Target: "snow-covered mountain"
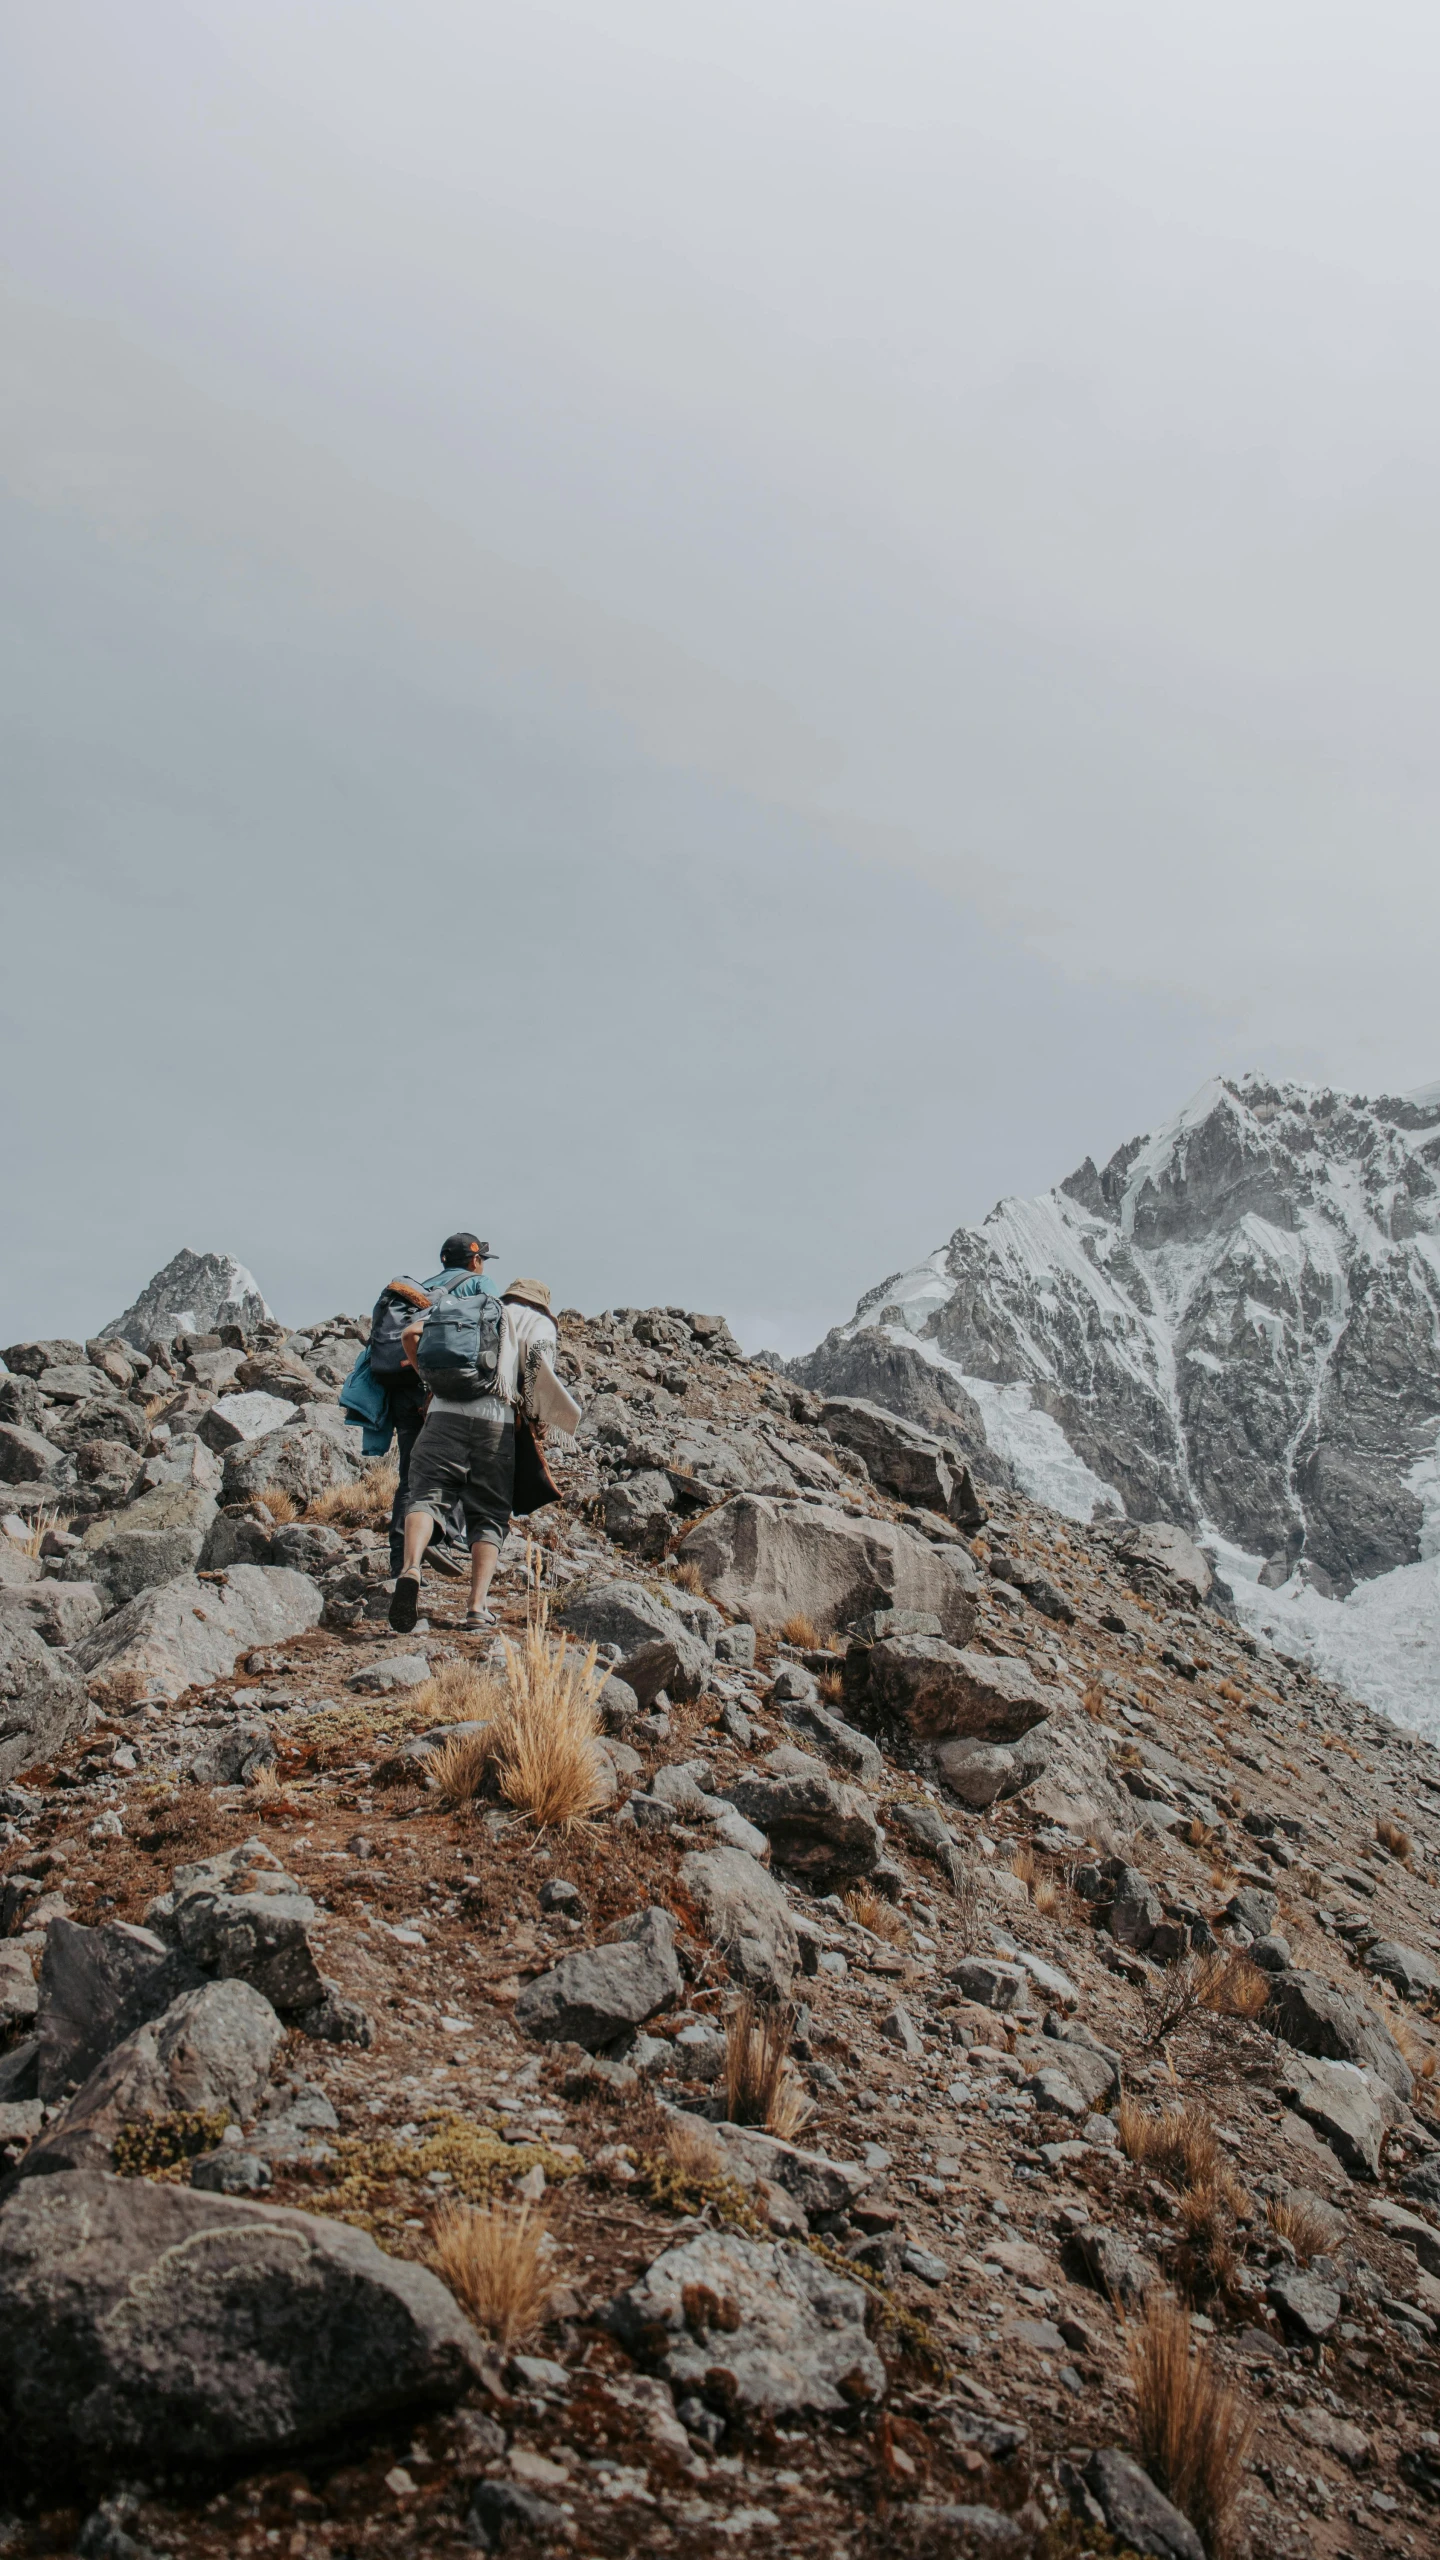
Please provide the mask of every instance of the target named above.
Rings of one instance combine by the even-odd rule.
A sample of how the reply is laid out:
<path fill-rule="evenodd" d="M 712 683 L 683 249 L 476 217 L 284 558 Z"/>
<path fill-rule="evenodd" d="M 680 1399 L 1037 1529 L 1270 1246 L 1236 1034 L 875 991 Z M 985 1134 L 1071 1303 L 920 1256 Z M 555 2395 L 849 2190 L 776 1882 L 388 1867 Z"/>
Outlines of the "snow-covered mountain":
<path fill-rule="evenodd" d="M 1373 1100 L 1253 1076 L 1210 1082 L 1157 1134 L 1127 1142 L 1099 1172 L 1091 1161 L 1039 1199 L 1007 1199 L 917 1267 L 884 1280 L 793 1374 L 831 1392 L 881 1394 L 934 1425 L 937 1395 L 987 1438 L 1027 1491 L 1078 1517 L 1108 1505 L 1136 1517 L 1173 1519 L 1207 1536 L 1238 1576 L 1269 1590 L 1341 1597 L 1440 1553 L 1440 1087 Z"/>

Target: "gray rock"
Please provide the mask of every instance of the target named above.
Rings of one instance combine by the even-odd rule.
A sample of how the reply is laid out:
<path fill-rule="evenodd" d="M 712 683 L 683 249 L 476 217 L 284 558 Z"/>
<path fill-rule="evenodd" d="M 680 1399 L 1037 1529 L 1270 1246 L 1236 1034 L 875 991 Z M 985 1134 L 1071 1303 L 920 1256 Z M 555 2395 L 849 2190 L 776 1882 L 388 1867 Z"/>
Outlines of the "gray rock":
<path fill-rule="evenodd" d="M 747 2187 L 760 2178 L 782 2189 L 809 2219 L 844 2211 L 857 2202 L 871 2184 L 873 2173 L 854 2162 L 833 2160 L 826 2154 L 809 2151 L 752 2127 L 722 2121 L 709 2125 L 708 2131 L 723 2154 L 727 2169 Z"/>
<path fill-rule="evenodd" d="M 39 2041 L 38 2088 L 41 2098 L 51 2103 L 86 2079 L 108 2053 L 140 2026 L 161 2016 L 181 1994 L 199 1986 L 199 1974 L 150 1930 L 115 1921 L 94 1929 L 64 1917 L 55 1919 L 46 1931 L 40 1969 L 37 2017 Z"/>
<path fill-rule="evenodd" d="M 0 1481 L 16 1484 L 51 1483 L 61 1476 L 67 1465 L 66 1452 L 36 1431 L 14 1422 L 0 1422 Z"/>
<path fill-rule="evenodd" d="M 419 1653 L 389 1655 L 361 1668 L 347 1679 L 345 1686 L 355 1692 L 380 1694 L 420 1687 L 432 1677 L 428 1657 Z"/>
<path fill-rule="evenodd" d="M 1019 1660 L 958 1648 L 926 1636 L 897 1636 L 851 1650 L 844 1673 L 847 1706 L 864 1722 L 903 1725 L 919 1737 L 961 1736 L 992 1743 L 1011 1743 L 1047 1718 L 1056 1701 Z"/>
<path fill-rule="evenodd" d="M 947 1514 L 955 1498 L 959 1461 L 953 1463 L 941 1440 L 919 1425 L 862 1397 L 829 1397 L 821 1408 L 821 1424 L 833 1440 L 863 1456 L 872 1481 L 899 1499 Z"/>
<path fill-rule="evenodd" d="M 436 2277 L 415 2262 L 387 2258 L 366 2235 L 341 2222 L 176 2186 L 89 2176 L 55 2176 L 25 2184 L 0 2213 L 0 2400 L 11 2435 L 42 2455 L 183 2464 L 276 2456 L 408 2407 L 456 2397 L 481 2369 L 482 2345 Z"/>
<path fill-rule="evenodd" d="M 296 1420 L 301 1407 L 290 1398 L 253 1390 L 221 1397 L 198 1421 L 197 1434 L 212 1452 L 223 1458 L 233 1451 L 268 1439 Z"/>
<path fill-rule="evenodd" d="M 209 1529 L 199 1562 L 199 1571 L 227 1571 L 236 1564 L 268 1565 L 272 1559 L 275 1530 L 274 1518 L 256 1501 L 221 1509 Z"/>
<path fill-rule="evenodd" d="M 357 1482 L 363 1471 L 357 1434 L 353 1449 L 315 1420 L 308 1418 L 257 1440 L 242 1442 L 226 1454 L 222 1490 L 226 1504 L 257 1496 L 272 1485 L 286 1492 L 302 1508 L 328 1487 Z"/>
<path fill-rule="evenodd" d="M 523 1986 L 513 2011 L 519 2027 L 542 2042 L 575 2042 L 594 2052 L 676 2002 L 683 1989 L 683 1977 L 674 1953 L 673 1926 L 667 1912 L 653 1906 L 628 1925 L 624 1939 L 564 1957 L 549 1972 Z"/>
<path fill-rule="evenodd" d="M 715 1653 L 716 1661 L 742 1668 L 753 1668 L 755 1661 L 755 1629 L 748 1624 L 738 1623 L 723 1627 L 716 1640 Z"/>
<path fill-rule="evenodd" d="M 1276 2311 L 1289 2338 L 1305 2344 L 1317 2344 L 1330 2335 L 1341 2315 L 1342 2297 L 1339 2289 L 1308 2273 L 1284 2272 L 1272 2279 L 1267 2288 L 1267 2299 Z"/>
<path fill-rule="evenodd" d="M 1289 1942 L 1282 1935 L 1272 1932 L 1253 1941 L 1246 1951 L 1252 1961 L 1266 1972 L 1279 1973 L 1289 1969 L 1292 1962 L 1292 1952 Z"/>
<path fill-rule="evenodd" d="M 1118 2058 L 1096 2047 L 1087 2030 L 1062 2019 L 1054 2012 L 1045 2022 L 1045 2035 L 1060 2044 L 1061 2051 L 1056 2060 L 1066 2077 L 1093 2108 L 1106 2106 L 1119 2094 L 1120 2078 Z"/>
<path fill-rule="evenodd" d="M 268 2190 L 273 2183 L 273 2170 L 269 2161 L 255 2152 L 226 2145 L 196 2160 L 191 2168 L 190 2185 L 201 2192 L 226 2195 L 254 2195 Z"/>
<path fill-rule="evenodd" d="M 803 1385 L 829 1396 L 862 1398 L 916 1424 L 956 1451 L 991 1483 L 1009 1484 L 1012 1480 L 1008 1466 L 989 1445 L 980 1408 L 951 1372 L 936 1366 L 906 1341 L 896 1341 L 881 1324 L 857 1322 L 853 1327 L 834 1329 L 815 1352 L 790 1364 L 789 1374 Z"/>
<path fill-rule="evenodd" d="M 798 1612 L 825 1635 L 871 1611 L 889 1606 L 935 1612 L 948 1635 L 963 1644 L 973 1625 L 974 1605 L 965 1571 L 957 1568 L 949 1553 L 896 1523 L 852 1516 L 820 1503 L 794 1502 L 743 1494 L 730 1499 L 686 1534 L 678 1552 L 699 1566 L 707 1588 L 722 1606 L 766 1632 L 776 1632 Z"/>
<path fill-rule="evenodd" d="M 1014 2013 L 1029 2006 L 1028 1978 L 1021 1966 L 995 1958 L 973 1955 L 962 1960 L 948 1976 L 968 1999 L 981 2006 Z"/>
<path fill-rule="evenodd" d="M 232 1255 L 198 1254 L 185 1248 L 154 1276 L 136 1301 L 118 1318 L 101 1328 L 102 1335 L 142 1347 L 154 1341 L 171 1342 L 176 1332 L 206 1333 L 232 1323 L 249 1332 L 272 1316 L 251 1275 Z"/>
<path fill-rule="evenodd" d="M 1095 2287 L 1124 2310 L 1141 2303 L 1149 2290 L 1162 2281 L 1157 2267 L 1145 2254 L 1116 2232 L 1100 2225 L 1088 2225 L 1073 2234 L 1068 2253 L 1081 2273 Z"/>
<path fill-rule="evenodd" d="M 767 1834 L 776 1862 L 828 1891 L 870 1874 L 884 1856 L 885 1842 L 871 1799 L 829 1776 L 754 1777 L 744 1776 L 732 1790 L 736 1811 Z"/>
<path fill-rule="evenodd" d="M 27 2154 L 20 2172 L 25 2177 L 75 2170 L 109 2171 L 113 2141 L 122 2127 L 140 2119 L 183 2111 L 227 2111 L 237 2119 L 254 2115 L 284 2031 L 271 2005 L 247 1983 L 227 1980 L 183 1994 L 159 2017 L 134 2030 L 98 2064 L 62 2113 Z"/>
<path fill-rule="evenodd" d="M 1401 2182 L 1401 2190 L 1409 2199 L 1431 2206 L 1440 2206 L 1440 2152 L 1430 2156 L 1405 2175 Z"/>
<path fill-rule="evenodd" d="M 979 2560 L 1022 2560 L 1034 2542 L 1027 2526 L 987 2505 L 964 2503 L 938 2503 L 921 2500 L 906 2503 L 905 2516 L 912 2521 L 920 2550 L 960 2551 Z"/>
<path fill-rule="evenodd" d="M 326 1993 L 306 1932 L 316 1917 L 314 1903 L 301 1892 L 254 1891 L 237 1893 L 207 1878 L 173 1890 L 153 1903 L 146 1914 L 149 1925 L 204 1977 L 250 1984 L 277 2010 L 288 2016 L 314 2007 Z"/>
<path fill-rule="evenodd" d="M 912 2059 L 924 2053 L 924 2039 L 910 2013 L 903 2003 L 898 2003 L 879 2020 L 878 2033 Z"/>
<path fill-rule="evenodd" d="M 0 1784 L 56 1754 L 84 1728 L 88 1713 L 87 1695 L 68 1658 L 52 1652 L 30 1625 L 20 1622 L 8 1612 L 0 1613 Z"/>
<path fill-rule="evenodd" d="M 658 1558 L 674 1526 L 675 1497 L 668 1474 L 644 1469 L 608 1487 L 602 1501 L 602 1515 L 606 1533 L 616 1544 Z"/>
<path fill-rule="evenodd" d="M 1205 2560 L 1203 2545 L 1193 2525 L 1161 2492 L 1132 2456 L 1116 2448 L 1093 2452 L 1084 2468 L 1083 2480 L 1117 2546 L 1150 2560 Z"/>
<path fill-rule="evenodd" d="M 1440 1970 L 1431 1959 L 1416 1950 L 1391 1940 L 1381 1940 L 1370 1946 L 1364 1959 L 1367 1970 L 1388 1981 L 1407 1999 L 1428 1998 L 1440 1993 Z"/>
<path fill-rule="evenodd" d="M 188 1753 L 188 1771 L 194 1783 L 212 1788 L 251 1783 L 261 1768 L 272 1766 L 278 1756 L 269 1726 L 257 1720 L 239 1717 L 227 1719 L 224 1724 L 196 1738 Z"/>
<path fill-rule="evenodd" d="M 623 1735 L 635 1721 L 641 1711 L 639 1697 L 631 1686 L 613 1674 L 605 1680 L 599 1692 L 597 1703 L 605 1731 L 613 1735 Z"/>
<path fill-rule="evenodd" d="M 1198 1607 L 1208 1599 L 1215 1579 L 1209 1562 L 1184 1529 L 1169 1521 L 1156 1520 L 1133 1524 L 1124 1531 L 1119 1542 L 1123 1556 L 1140 1577 L 1152 1573 L 1174 1587 L 1182 1600 Z"/>
<path fill-rule="evenodd" d="M 84 1363 L 87 1357 L 84 1344 L 65 1339 L 16 1343 L 1 1353 L 7 1369 L 16 1375 L 31 1380 L 38 1380 L 47 1368 Z"/>
<path fill-rule="evenodd" d="M 710 1644 L 693 1632 L 676 1610 L 657 1598 L 640 1583 L 620 1581 L 594 1586 L 567 1600 L 556 1621 L 567 1632 L 600 1645 L 620 1645 L 621 1655 L 615 1671 L 634 1691 L 645 1709 L 663 1685 L 674 1698 L 687 1699 L 700 1695 L 709 1678 L 712 1662 Z M 635 1674 L 638 1656 L 657 1642 L 674 1648 L 675 1668 L 647 1691 Z"/>
<path fill-rule="evenodd" d="M 75 1659 L 84 1673 L 112 1678 L 121 1673 L 132 1675 L 152 1697 L 176 1698 L 186 1688 L 229 1676 L 239 1655 L 307 1631 L 318 1623 L 324 1606 L 321 1593 L 307 1575 L 240 1564 L 229 1571 L 223 1586 L 188 1576 L 143 1592 L 76 1648 Z"/>
<path fill-rule="evenodd" d="M 212 1496 L 192 1488 L 158 1487 L 106 1520 L 94 1523 L 83 1533 L 93 1573 L 106 1585 L 117 1603 L 123 1605 L 156 1585 L 191 1574 L 197 1566 L 217 1509 Z"/>
<path fill-rule="evenodd" d="M 893 1803 L 889 1809 L 891 1822 L 905 1835 L 907 1843 L 924 1856 L 949 1868 L 953 1859 L 958 1855 L 958 1844 L 949 1828 L 932 1805 L 903 1800 Z"/>
<path fill-rule="evenodd" d="M 39 1995 L 29 1954 L 14 1942 L 0 1942 L 0 2032 L 7 2032 L 20 2025 L 27 2025 L 37 2017 Z"/>
<path fill-rule="evenodd" d="M 749 1856 L 737 1849 L 724 1847 L 690 1853 L 681 1861 L 680 1880 L 695 1906 L 708 1937 L 724 1954 L 734 1979 L 753 1989 L 781 1998 L 787 1993 L 799 1961 L 799 1946 L 784 1888 Z"/>
<path fill-rule="evenodd" d="M 1273 1929 L 1279 1908 L 1277 1895 L 1263 1888 L 1245 1885 L 1234 1894 L 1225 1908 L 1225 1917 L 1232 1925 L 1246 1932 L 1251 1939 L 1259 1940 L 1267 1937 Z"/>
<path fill-rule="evenodd" d="M 750 2241 L 735 2234 L 715 2232 L 661 2253 L 638 2283 L 611 2305 L 610 2322 L 625 2343 L 644 2344 L 677 2395 L 693 2392 L 713 2403 L 777 2416 L 801 2411 L 844 2412 L 884 2397 L 884 2366 L 864 2331 L 866 2297 L 861 2287 L 835 2275 L 805 2249 Z"/>
<path fill-rule="evenodd" d="M 1304 2121 L 1323 2137 L 1352 2178 L 1378 2179 L 1381 2150 L 1394 2099 L 1387 2086 L 1353 2064 L 1322 2058 L 1295 2062 L 1282 2076 L 1279 2085 Z"/>
<path fill-rule="evenodd" d="M 18 1374 L 0 1375 L 0 1422 L 18 1424 L 39 1435 L 46 1409 L 34 1378 Z"/>
<path fill-rule="evenodd" d="M 668 1696 L 673 1685 L 681 1675 L 681 1658 L 674 1641 L 666 1638 L 656 1638 L 637 1648 L 617 1663 L 610 1682 L 635 1701 L 635 1713 L 650 1714 L 663 1691 Z"/>
<path fill-rule="evenodd" d="M 1024 2084 L 1034 2097 L 1038 2112 L 1063 2116 L 1079 2124 L 1090 2111 L 1088 2098 L 1081 2090 L 1070 2068 L 1070 2058 L 1067 2054 L 1065 2068 L 1047 2067 L 1033 2073 Z"/>
<path fill-rule="evenodd" d="M 876 1788 L 882 1783 L 886 1771 L 883 1756 L 872 1738 L 836 1715 L 820 1703 L 788 1702 L 784 1709 L 785 1723 L 814 1742 L 827 1759 L 844 1768 L 865 1787 Z"/>
<path fill-rule="evenodd" d="M 1263 2022 L 1292 2047 L 1309 2055 L 1349 2062 L 1374 2072 L 1401 2100 L 1409 2100 L 1414 2077 L 1382 2017 L 1363 2003 L 1333 1989 L 1319 1974 L 1304 1970 L 1292 1970 L 1273 1977 Z"/>
<path fill-rule="evenodd" d="M 549 2539 L 562 2533 L 567 2520 L 564 2510 L 554 2502 L 512 2480 L 482 2479 L 475 2487 L 467 2521 L 467 2533 L 476 2546 L 487 2551 L 501 2551 L 513 2537 Z"/>
<path fill-rule="evenodd" d="M 45 1579 L 21 1591 L 0 1591 L 0 1616 L 31 1628 L 49 1648 L 63 1651 L 81 1642 L 100 1625 L 107 1603 L 95 1585 L 88 1580 L 69 1583 Z"/>
<path fill-rule="evenodd" d="M 1114 1878 L 1114 1896 L 1109 1916 L 1111 1932 L 1119 1944 L 1141 1953 L 1150 1943 L 1164 1919 L 1163 1904 L 1154 1887 L 1140 1870 L 1121 1864 Z"/>

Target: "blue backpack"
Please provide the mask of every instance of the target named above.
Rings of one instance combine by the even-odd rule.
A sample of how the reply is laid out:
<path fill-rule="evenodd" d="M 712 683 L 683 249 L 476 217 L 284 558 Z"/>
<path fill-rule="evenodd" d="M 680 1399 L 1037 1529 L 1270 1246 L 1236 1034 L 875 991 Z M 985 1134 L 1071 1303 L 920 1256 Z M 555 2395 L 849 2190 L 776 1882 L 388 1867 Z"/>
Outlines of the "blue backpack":
<path fill-rule="evenodd" d="M 440 1286 L 425 1317 L 415 1359 L 423 1385 L 445 1400 L 470 1402 L 495 1392 L 504 1322 L 502 1301 L 488 1293 L 473 1292 L 461 1298 L 452 1293 L 471 1274 L 461 1271 Z"/>

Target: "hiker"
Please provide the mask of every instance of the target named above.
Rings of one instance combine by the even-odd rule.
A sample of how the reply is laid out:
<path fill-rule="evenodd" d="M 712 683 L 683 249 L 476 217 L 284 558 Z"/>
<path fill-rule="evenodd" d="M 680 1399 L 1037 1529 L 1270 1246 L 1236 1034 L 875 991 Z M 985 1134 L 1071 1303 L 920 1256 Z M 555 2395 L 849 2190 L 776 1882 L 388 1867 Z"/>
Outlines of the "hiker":
<path fill-rule="evenodd" d="M 392 1578 L 402 1570 L 410 1465 L 426 1414 L 427 1392 L 404 1346 L 407 1331 L 441 1293 L 462 1298 L 482 1293 L 494 1299 L 499 1294 L 483 1274 L 491 1246 L 466 1230 L 448 1236 L 440 1251 L 441 1271 L 421 1284 L 403 1276 L 391 1282 L 378 1300 L 372 1318 L 369 1365 L 372 1377 L 384 1393 L 385 1420 L 395 1429 L 399 1473 L 389 1524 L 389 1567 Z M 458 1498 L 439 1521 L 429 1557 L 433 1568 L 448 1579 L 465 1578 L 466 1520 Z"/>
<path fill-rule="evenodd" d="M 389 1612 L 391 1629 L 407 1634 L 417 1621 L 422 1564 L 436 1524 L 457 1499 L 463 1507 L 472 1566 L 466 1632 L 494 1624 L 487 1596 L 514 1506 L 517 1421 L 533 1443 L 550 1423 L 572 1430 L 581 1412 L 555 1375 L 554 1356 L 559 1342 L 546 1284 L 520 1278 L 510 1283 L 497 1307 L 493 1300 L 466 1304 L 443 1299 L 404 1330 L 405 1351 L 432 1397 L 426 1421 L 412 1452 L 404 1531 L 404 1554 Z M 554 1499 L 553 1487 L 538 1500 Z"/>

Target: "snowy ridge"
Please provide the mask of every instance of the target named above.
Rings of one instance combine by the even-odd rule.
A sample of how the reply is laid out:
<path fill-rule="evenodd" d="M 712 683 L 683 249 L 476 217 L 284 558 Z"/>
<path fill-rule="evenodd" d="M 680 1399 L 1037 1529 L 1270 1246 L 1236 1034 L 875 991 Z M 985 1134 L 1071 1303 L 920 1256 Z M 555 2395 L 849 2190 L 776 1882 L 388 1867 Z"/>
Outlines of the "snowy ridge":
<path fill-rule="evenodd" d="M 1440 1715 L 1440 1381 L 1440 1084 L 1378 1101 L 1252 1076 L 1209 1081 L 1166 1125 L 1035 1199 L 1003 1199 L 983 1222 L 869 1292 L 810 1362 L 833 1389 L 859 1337 L 906 1345 L 975 1401 L 991 1443 L 1027 1492 L 1075 1518 L 1118 1506 L 1134 1517 L 1175 1519 L 1207 1536 L 1227 1562 L 1243 1614 L 1277 1625 L 1293 1649 L 1323 1650 L 1320 1630 L 1344 1625 L 1342 1677 L 1361 1694 L 1416 1721 L 1423 1689 Z"/>

